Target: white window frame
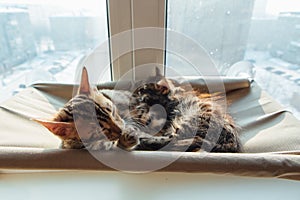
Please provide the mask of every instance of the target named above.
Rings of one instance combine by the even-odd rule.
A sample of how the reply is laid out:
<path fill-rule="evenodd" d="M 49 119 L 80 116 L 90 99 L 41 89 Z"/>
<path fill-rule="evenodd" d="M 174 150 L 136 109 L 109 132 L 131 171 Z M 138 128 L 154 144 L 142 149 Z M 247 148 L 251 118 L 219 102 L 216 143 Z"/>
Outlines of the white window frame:
<path fill-rule="evenodd" d="M 155 71 L 154 67 L 142 73 L 137 73 L 135 67 L 151 63 L 156 63 L 163 73 L 164 72 L 165 58 L 165 50 L 166 38 L 165 33 L 160 32 L 158 43 L 161 43 L 162 49 L 140 49 L 136 50 L 134 49 L 137 38 L 132 30 L 145 27 L 160 28 L 165 28 L 166 26 L 167 0 L 107 0 L 108 30 L 110 46 L 110 60 L 112 72 L 112 80 L 118 80 L 126 73 L 130 71 L 130 77 L 132 80 L 143 79 L 145 76 L 154 75 Z M 120 41 L 112 39 L 118 34 L 119 34 L 125 31 L 131 31 L 130 36 L 123 39 L 122 41 L 122 45 L 127 45 L 132 51 L 120 56 Z"/>

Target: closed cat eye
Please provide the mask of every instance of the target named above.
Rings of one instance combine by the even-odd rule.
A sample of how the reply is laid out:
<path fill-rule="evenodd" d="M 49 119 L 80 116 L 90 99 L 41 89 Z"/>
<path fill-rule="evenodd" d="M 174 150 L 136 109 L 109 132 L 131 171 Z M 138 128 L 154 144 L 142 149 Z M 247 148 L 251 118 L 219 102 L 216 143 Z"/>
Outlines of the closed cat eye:
<path fill-rule="evenodd" d="M 106 110 L 109 112 L 113 111 L 109 108 L 107 107 L 106 107 Z"/>

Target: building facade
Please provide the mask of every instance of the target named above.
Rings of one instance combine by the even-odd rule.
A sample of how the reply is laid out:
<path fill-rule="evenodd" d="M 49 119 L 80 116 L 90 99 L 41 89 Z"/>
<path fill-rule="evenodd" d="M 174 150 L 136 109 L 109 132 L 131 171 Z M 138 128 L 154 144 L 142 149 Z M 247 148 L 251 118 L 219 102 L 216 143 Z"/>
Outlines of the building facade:
<path fill-rule="evenodd" d="M 285 13 L 280 13 L 280 14 L 277 21 L 277 29 L 275 33 L 274 32 L 275 38 L 270 51 L 273 56 L 279 57 L 289 62 L 296 64 L 300 64 L 300 59 L 299 55 L 300 49 L 300 12 L 283 12 Z"/>
<path fill-rule="evenodd" d="M 229 66 L 236 62 L 243 60 L 247 44 L 252 15 L 254 4 L 254 0 L 245 0 L 241 1 L 231 0 L 226 0 L 222 1 L 218 0 L 201 1 L 197 0 L 188 0 L 184 1 L 180 0 L 173 0 L 169 2 L 168 27 L 173 30 L 180 32 L 190 37 L 198 42 L 208 53 L 213 59 L 220 70 Z"/>
<path fill-rule="evenodd" d="M 36 56 L 36 52 L 35 41 L 32 28 L 27 9 L 16 8 L 12 7 L 5 7 L 0 9 L 0 55 L 0 74 L 10 69 L 14 66 L 20 64 L 25 61 Z"/>
<path fill-rule="evenodd" d="M 53 41 L 54 47 L 56 51 L 78 50 L 89 49 L 89 48 L 93 49 L 96 45 L 100 43 L 100 39 L 107 38 L 103 35 L 107 32 L 100 28 L 104 28 L 99 25 L 100 19 L 96 17 L 90 16 L 77 16 L 68 15 L 64 16 L 50 16 L 51 37 Z"/>

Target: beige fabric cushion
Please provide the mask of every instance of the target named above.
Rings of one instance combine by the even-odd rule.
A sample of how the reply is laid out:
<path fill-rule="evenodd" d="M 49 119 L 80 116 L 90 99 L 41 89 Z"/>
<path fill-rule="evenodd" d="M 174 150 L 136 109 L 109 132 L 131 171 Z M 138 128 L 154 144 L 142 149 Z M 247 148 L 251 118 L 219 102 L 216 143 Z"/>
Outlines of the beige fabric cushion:
<path fill-rule="evenodd" d="M 227 94 L 227 99 L 230 103 L 229 111 L 241 128 L 241 137 L 245 152 L 240 154 L 218 153 L 180 153 L 180 158 L 160 171 L 206 172 L 217 173 L 229 173 L 237 175 L 258 176 L 272 176 L 298 179 L 300 175 L 300 122 L 290 113 L 286 111 L 254 83 L 250 84 L 247 79 L 223 78 L 224 84 Z M 30 118 L 49 118 L 70 98 L 75 87 L 71 85 L 51 84 L 38 84 L 28 88 L 11 99 L 3 103 L 0 108 L 0 169 L 4 170 L 17 169 L 65 169 L 112 170 L 98 161 L 85 150 L 64 150 L 58 148 L 60 141 L 45 128 L 30 120 Z M 146 160 L 149 164 L 171 158 L 177 154 L 168 152 L 130 152 L 127 162 L 138 163 Z M 202 78 L 195 78 L 190 80 L 193 86 L 206 90 L 205 83 Z M 103 156 L 119 158 L 118 152 L 106 152 Z M 115 82 L 99 85 L 99 88 L 114 88 Z"/>

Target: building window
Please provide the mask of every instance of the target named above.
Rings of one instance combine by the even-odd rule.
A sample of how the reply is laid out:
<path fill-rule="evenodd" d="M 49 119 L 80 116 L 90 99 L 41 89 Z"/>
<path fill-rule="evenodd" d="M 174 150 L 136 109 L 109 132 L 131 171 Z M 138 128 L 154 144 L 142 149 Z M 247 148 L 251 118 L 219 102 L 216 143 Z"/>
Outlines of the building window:
<path fill-rule="evenodd" d="M 168 13 L 167 26 L 172 31 L 177 32 L 189 38 L 200 46 L 204 50 L 200 54 L 184 42 L 188 40 L 175 40 L 167 36 L 167 49 L 172 49 L 175 43 L 191 55 L 186 54 L 188 58 L 194 59 L 192 63 L 188 60 L 173 53 L 167 53 L 166 59 L 167 71 L 167 75 L 171 76 L 175 74 L 186 75 L 217 75 L 206 73 L 206 68 L 215 68 L 217 73 L 221 75 L 236 76 L 248 76 L 253 77 L 257 83 L 283 105 L 289 109 L 300 119 L 300 107 L 297 105 L 300 100 L 300 1 L 294 0 L 287 0 L 283 1 L 277 0 L 228 0 L 224 1 L 218 0 L 188 0 L 184 1 L 178 0 L 168 0 Z M 251 65 L 234 65 L 240 61 L 248 61 Z M 203 55 L 207 58 L 210 62 L 204 62 Z"/>

